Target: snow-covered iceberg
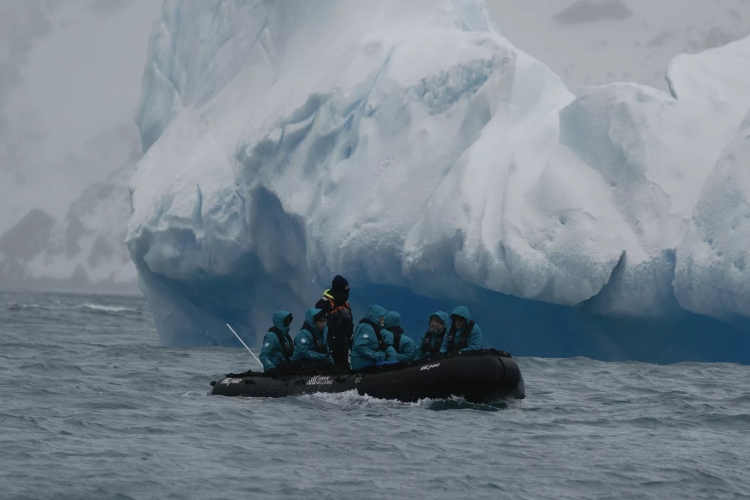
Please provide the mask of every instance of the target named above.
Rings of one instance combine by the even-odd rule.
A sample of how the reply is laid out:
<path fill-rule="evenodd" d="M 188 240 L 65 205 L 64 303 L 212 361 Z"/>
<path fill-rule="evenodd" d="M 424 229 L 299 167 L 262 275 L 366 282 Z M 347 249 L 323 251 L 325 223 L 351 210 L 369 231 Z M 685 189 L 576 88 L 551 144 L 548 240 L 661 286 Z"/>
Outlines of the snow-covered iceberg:
<path fill-rule="evenodd" d="M 722 150 L 736 133 L 750 105 L 750 41 L 745 40 L 695 56 L 679 56 L 669 69 L 671 95 L 631 83 L 589 88 L 574 97 L 546 66 L 521 52 L 499 34 L 480 0 L 350 2 L 346 0 L 264 2 L 167 0 L 151 38 L 138 117 L 145 154 L 132 181 L 132 215 L 128 229 L 128 244 L 163 340 L 170 344 L 225 344 L 233 341 L 223 322 L 234 321 L 248 338 L 264 328 L 273 309 L 301 309 L 312 302 L 334 274 L 343 273 L 361 292 L 360 301 L 375 300 L 377 286 L 392 286 L 414 298 L 416 294 L 491 308 L 512 296 L 575 308 L 588 319 L 603 316 L 642 322 L 683 313 L 672 285 L 676 269 L 692 252 L 683 240 L 698 200 Z"/>
<path fill-rule="evenodd" d="M 737 134 L 723 152 L 704 188 L 692 219 L 677 252 L 678 258 L 674 284 L 675 293 L 680 305 L 687 309 L 698 313 L 729 320 L 750 317 L 750 206 L 750 114 L 749 112 Z"/>

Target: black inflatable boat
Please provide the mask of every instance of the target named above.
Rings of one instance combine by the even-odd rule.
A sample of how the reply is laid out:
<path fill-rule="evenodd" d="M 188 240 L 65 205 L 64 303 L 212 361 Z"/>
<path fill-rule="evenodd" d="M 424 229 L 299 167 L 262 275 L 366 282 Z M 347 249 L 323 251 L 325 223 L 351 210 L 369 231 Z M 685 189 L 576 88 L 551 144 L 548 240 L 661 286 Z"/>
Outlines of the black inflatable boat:
<path fill-rule="evenodd" d="M 251 372 L 227 375 L 221 380 L 212 382 L 211 394 L 229 396 L 264 397 L 282 397 L 323 392 L 333 393 L 355 390 L 361 395 L 411 402 L 426 398 L 439 399 L 458 396 L 472 403 L 485 403 L 504 398 L 525 398 L 524 383 L 518 366 L 508 353 L 492 349 L 486 350 L 458 352 L 435 356 L 425 360 L 371 368 L 358 372 L 292 373 L 273 376 L 267 374 Z"/>

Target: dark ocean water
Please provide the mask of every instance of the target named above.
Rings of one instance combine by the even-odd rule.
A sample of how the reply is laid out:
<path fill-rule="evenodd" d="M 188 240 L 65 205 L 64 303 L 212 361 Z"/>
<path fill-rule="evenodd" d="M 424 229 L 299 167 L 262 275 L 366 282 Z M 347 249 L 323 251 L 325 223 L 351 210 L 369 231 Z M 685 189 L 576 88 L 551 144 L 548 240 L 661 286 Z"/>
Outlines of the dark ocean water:
<path fill-rule="evenodd" d="M 607 363 L 584 359 L 519 359 L 528 395 L 526 401 L 494 406 L 473 406 L 458 400 L 403 404 L 349 394 L 308 396 L 273 400 L 238 399 L 207 396 L 210 381 L 254 366 L 246 351 L 230 348 L 167 348 L 160 346 L 145 301 L 138 297 L 0 291 L 0 498 L 556 498 L 750 498 L 750 366 L 689 363 L 661 366 L 639 363 Z"/>

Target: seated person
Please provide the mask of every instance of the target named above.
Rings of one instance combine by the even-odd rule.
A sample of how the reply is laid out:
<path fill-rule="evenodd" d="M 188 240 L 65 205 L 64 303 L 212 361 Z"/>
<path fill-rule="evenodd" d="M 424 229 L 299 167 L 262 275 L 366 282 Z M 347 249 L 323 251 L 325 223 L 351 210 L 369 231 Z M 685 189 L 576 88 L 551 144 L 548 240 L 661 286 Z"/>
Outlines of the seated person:
<path fill-rule="evenodd" d="M 419 345 L 416 355 L 417 360 L 426 358 L 439 353 L 444 338 L 451 324 L 450 318 L 448 314 L 442 311 L 439 311 L 432 314 L 429 319 L 429 327 L 427 332 L 421 337 Z"/>
<path fill-rule="evenodd" d="M 387 312 L 384 308 L 378 305 L 371 305 L 368 309 L 366 317 L 361 320 L 354 333 L 354 337 L 351 358 L 351 364 L 352 370 L 361 370 L 369 367 L 376 366 L 377 363 L 396 358 L 396 353 L 392 346 L 387 345 L 382 334 L 382 328 L 384 321 L 384 317 Z"/>
<path fill-rule="evenodd" d="M 443 353 L 454 351 L 462 351 L 477 350 L 481 349 L 482 339 L 483 338 L 481 330 L 471 319 L 468 307 L 464 306 L 458 306 L 453 311 L 451 315 L 452 324 L 444 338 L 442 343 L 440 352 Z"/>
<path fill-rule="evenodd" d="M 327 320 L 325 311 L 315 308 L 310 308 L 305 313 L 305 321 L 300 331 L 296 336 L 291 369 L 297 371 L 329 371 L 333 369 L 332 360 L 326 340 L 327 332 Z"/>
<path fill-rule="evenodd" d="M 401 317 L 399 313 L 394 311 L 390 311 L 384 317 L 384 321 L 382 333 L 386 344 L 392 345 L 396 353 L 396 360 L 399 362 L 409 362 L 415 360 L 416 351 L 416 347 L 412 339 L 404 334 L 404 330 L 400 325 L 400 321 Z"/>
<path fill-rule="evenodd" d="M 272 319 L 273 325 L 265 336 L 260 355 L 260 360 L 263 365 L 265 372 L 274 371 L 280 364 L 290 361 L 293 354 L 294 344 L 289 334 L 290 326 L 293 319 L 292 314 L 286 311 L 281 310 L 274 313 Z"/>

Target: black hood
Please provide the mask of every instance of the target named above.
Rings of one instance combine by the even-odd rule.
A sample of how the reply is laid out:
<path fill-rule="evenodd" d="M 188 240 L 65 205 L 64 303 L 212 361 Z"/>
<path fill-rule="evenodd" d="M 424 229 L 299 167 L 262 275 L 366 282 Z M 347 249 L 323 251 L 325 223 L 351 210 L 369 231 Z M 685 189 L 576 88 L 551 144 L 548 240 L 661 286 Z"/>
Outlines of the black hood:
<path fill-rule="evenodd" d="M 343 292 L 349 287 L 349 283 L 342 275 L 338 275 L 333 278 L 332 282 L 331 291 L 334 292 Z"/>

